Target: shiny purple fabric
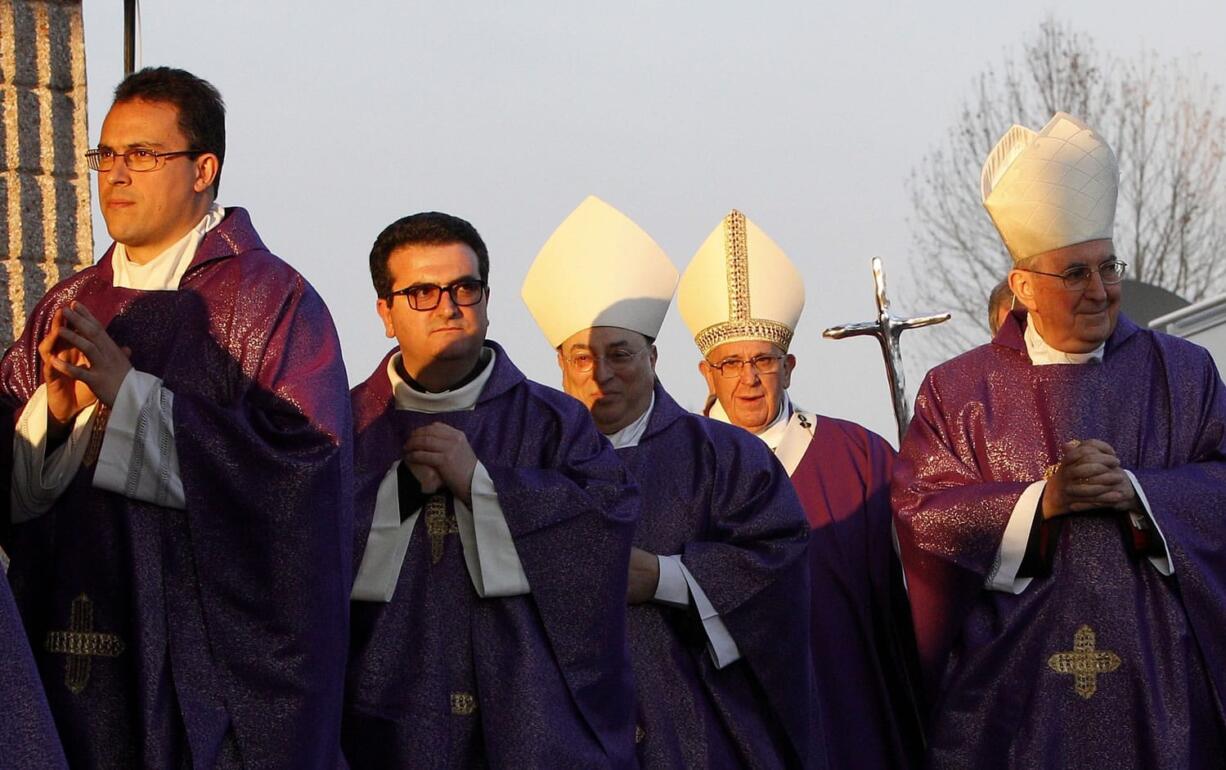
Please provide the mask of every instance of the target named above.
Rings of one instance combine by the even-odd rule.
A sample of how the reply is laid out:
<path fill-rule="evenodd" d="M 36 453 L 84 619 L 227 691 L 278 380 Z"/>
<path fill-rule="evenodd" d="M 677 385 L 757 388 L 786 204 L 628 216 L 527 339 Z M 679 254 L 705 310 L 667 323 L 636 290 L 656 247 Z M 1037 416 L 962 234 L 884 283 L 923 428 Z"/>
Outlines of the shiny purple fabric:
<path fill-rule="evenodd" d="M 26 637 L 6 579 L 0 574 L 0 768 L 19 768 L 23 770 L 64 769 L 67 765 Z"/>
<path fill-rule="evenodd" d="M 184 511 L 163 508 L 92 488 L 90 467 L 83 467 L 69 489 L 45 516 L 14 527 L 11 580 L 70 762 L 80 767 L 210 767 L 285 768 L 334 767 L 339 760 L 339 731 L 351 566 L 351 425 L 345 372 L 333 323 L 321 299 L 300 275 L 265 249 L 243 209 L 229 209 L 223 222 L 205 236 L 177 292 L 113 289 L 110 255 L 57 286 L 37 306 L 22 336 L 0 363 L 4 398 L 12 405 L 22 405 L 41 382 L 37 346 L 56 308 L 74 299 L 85 304 L 120 345 L 131 347 L 134 368 L 159 376 L 173 394 L 175 439 L 187 503 Z M 88 683 L 76 694 L 66 685 L 66 656 L 45 650 L 46 633 L 66 629 L 73 600 L 84 593 L 92 604 L 94 630 L 118 636 L 125 648 L 117 657 L 91 657 Z"/>
<path fill-rule="evenodd" d="M 922 757 L 918 671 L 909 607 L 892 541 L 889 484 L 895 452 L 883 438 L 853 423 L 815 414 L 812 441 L 791 477 L 806 513 L 811 530 L 809 552 L 812 587 L 812 649 L 827 757 L 832 768 L 854 767 L 862 770 L 917 767 Z"/>
<path fill-rule="evenodd" d="M 639 700 L 639 757 L 645 768 L 730 768 L 825 767 L 814 706 L 808 641 L 809 585 L 806 555 L 807 525 L 786 474 L 763 443 L 745 431 L 682 410 L 657 381 L 654 407 L 639 445 L 618 450 L 643 494 L 643 510 L 634 545 L 658 555 L 679 555 L 711 601 L 740 650 L 742 659 L 718 671 L 707 649 L 707 638 L 696 612 L 652 602 L 628 607 L 629 632 Z"/>
<path fill-rule="evenodd" d="M 1221 696 L 1226 688 L 1226 527 L 1226 391 L 1207 351 L 1185 341 L 1142 329 L 1121 316 L 1100 364 L 1031 366 L 1023 342 L 1024 313 L 1013 314 L 992 342 L 933 370 L 923 384 L 895 472 L 893 495 L 921 657 L 934 694 L 929 761 L 932 767 L 1108 767 L 1197 768 L 1222 766 L 1224 726 Z M 1135 472 L 1169 545 L 1176 574 L 1164 578 L 1152 564 L 1130 552 L 1128 528 L 1120 515 L 1105 512 L 1064 516 L 1050 576 L 1038 578 L 1019 596 L 983 588 L 1012 508 L 1024 488 L 1057 461 L 1064 441 L 1097 437 L 1113 446 L 1125 467 Z M 1118 668 L 1088 678 L 1090 697 L 1076 693 L 1073 675 L 1058 672 L 1052 657 L 1074 650 L 1074 639 L 1082 625 L 1093 630 L 1095 650 L 1117 656 Z"/>
<path fill-rule="evenodd" d="M 353 768 L 630 767 L 635 765 L 633 683 L 625 635 L 625 602 L 629 550 L 638 513 L 638 495 L 610 446 L 598 433 L 581 403 L 524 378 L 499 346 L 486 342 L 497 354 L 494 370 L 472 411 L 429 414 L 395 409 L 385 358 L 369 379 L 354 389 L 357 502 L 356 557 L 359 564 L 372 522 L 376 490 L 413 429 L 438 421 L 462 430 L 490 475 L 531 589 L 530 595 L 479 599 L 468 574 L 457 533 L 444 536 L 438 561 L 434 561 L 425 515 L 419 516 L 393 598 L 389 603 L 354 601 L 352 607 L 353 626 L 343 732 L 345 755 Z M 472 696 L 476 709 L 457 714 L 451 696 Z"/>

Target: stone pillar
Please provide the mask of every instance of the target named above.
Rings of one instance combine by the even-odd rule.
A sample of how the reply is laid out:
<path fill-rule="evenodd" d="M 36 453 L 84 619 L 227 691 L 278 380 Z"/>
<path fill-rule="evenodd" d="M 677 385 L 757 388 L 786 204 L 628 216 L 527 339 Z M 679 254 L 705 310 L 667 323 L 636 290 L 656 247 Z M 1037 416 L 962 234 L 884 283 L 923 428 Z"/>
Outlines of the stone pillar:
<path fill-rule="evenodd" d="M 30 311 L 49 287 L 93 261 L 89 172 L 82 153 L 88 148 L 86 108 L 86 72 L 81 0 L 0 0 L 0 261 L 0 343 L 6 348 L 22 329 Z"/>

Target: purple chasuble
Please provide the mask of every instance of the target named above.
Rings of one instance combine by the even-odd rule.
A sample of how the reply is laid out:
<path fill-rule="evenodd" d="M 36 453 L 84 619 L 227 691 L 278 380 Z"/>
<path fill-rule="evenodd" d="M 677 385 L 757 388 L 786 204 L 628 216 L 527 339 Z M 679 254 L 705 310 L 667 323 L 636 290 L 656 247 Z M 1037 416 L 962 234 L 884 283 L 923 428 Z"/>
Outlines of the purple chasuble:
<path fill-rule="evenodd" d="M 173 395 L 174 436 L 187 510 L 161 507 L 91 487 L 93 467 L 84 464 L 66 492 L 44 516 L 12 527 L 12 584 L 69 761 L 75 767 L 321 768 L 337 766 L 351 566 L 352 500 L 351 429 L 346 378 L 335 329 L 324 303 L 303 277 L 265 249 L 244 210 L 231 208 L 222 223 L 205 235 L 178 291 L 142 291 L 112 287 L 111 254 L 50 290 L 0 365 L 4 400 L 19 409 L 42 382 L 37 345 L 49 328 L 54 310 L 75 299 L 90 309 L 120 346 L 128 346 L 135 369 L 158 376 Z"/>
<path fill-rule="evenodd" d="M 732 768 L 825 767 L 814 704 L 808 647 L 809 585 L 806 552 L 807 529 L 801 507 L 784 471 L 765 445 L 744 430 L 683 411 L 657 381 L 654 407 L 639 445 L 617 450 L 642 490 L 644 508 L 633 544 L 653 554 L 680 556 L 722 619 L 743 657 L 720 671 L 707 650 L 707 637 L 695 610 L 651 602 L 628 607 L 628 625 L 639 700 L 639 756 L 645 768 Z"/>
<path fill-rule="evenodd" d="M 908 603 L 892 541 L 889 484 L 895 451 L 884 439 L 854 423 L 813 414 L 813 438 L 791 477 L 805 510 L 811 529 L 809 549 L 812 586 L 811 643 L 828 760 L 831 768 L 905 768 L 918 766 L 922 751 L 915 646 Z"/>
<path fill-rule="evenodd" d="M 921 658 L 932 701 L 929 762 L 934 767 L 1221 768 L 1225 743 L 1221 694 L 1226 692 L 1226 391 L 1207 351 L 1187 341 L 1143 329 L 1121 316 L 1100 364 L 1031 366 L 1023 338 L 1025 313 L 1014 312 L 993 341 L 932 370 L 925 380 L 895 469 L 893 496 Z M 1108 511 L 1065 515 L 1049 545 L 1052 568 L 1018 595 L 986 589 L 1011 511 L 1024 489 L 1059 461 L 1063 442 L 1091 438 L 1107 442 L 1136 477 L 1167 542 L 1175 573 L 1168 578 L 1135 549 L 1127 516 Z"/>
<path fill-rule="evenodd" d="M 65 769 L 67 765 L 29 646 L 6 579 L 0 572 L 0 767 L 24 770 Z"/>
<path fill-rule="evenodd" d="M 385 358 L 368 380 L 354 388 L 356 497 L 356 561 L 359 565 L 372 523 L 377 490 L 413 430 L 438 421 L 462 430 L 491 479 L 532 592 L 515 597 L 479 598 L 469 575 L 455 523 L 454 500 L 449 494 L 435 495 L 418 517 L 392 599 L 388 603 L 354 601 L 343 735 L 346 759 L 356 768 L 457 768 L 634 767 L 634 685 L 625 635 L 627 565 L 638 509 L 637 492 L 615 454 L 579 401 L 526 379 L 498 345 L 485 342 L 496 354 L 494 369 L 473 410 L 430 414 L 396 409 Z"/>

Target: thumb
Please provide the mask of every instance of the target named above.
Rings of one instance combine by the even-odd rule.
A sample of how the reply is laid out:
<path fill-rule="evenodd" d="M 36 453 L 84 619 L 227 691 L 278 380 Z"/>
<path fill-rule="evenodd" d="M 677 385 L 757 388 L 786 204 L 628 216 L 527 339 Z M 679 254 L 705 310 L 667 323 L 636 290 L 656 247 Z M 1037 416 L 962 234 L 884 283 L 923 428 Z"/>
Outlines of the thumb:
<path fill-rule="evenodd" d="M 132 353 L 131 348 L 127 346 L 122 346 L 124 347 L 119 348 L 126 358 L 130 359 Z"/>

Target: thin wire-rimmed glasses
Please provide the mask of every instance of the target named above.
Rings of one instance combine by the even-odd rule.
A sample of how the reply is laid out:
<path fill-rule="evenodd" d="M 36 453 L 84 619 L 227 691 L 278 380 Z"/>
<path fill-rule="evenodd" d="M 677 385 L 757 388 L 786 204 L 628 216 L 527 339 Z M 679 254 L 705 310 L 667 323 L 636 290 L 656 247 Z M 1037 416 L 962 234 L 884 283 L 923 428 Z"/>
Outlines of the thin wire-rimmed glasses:
<path fill-rule="evenodd" d="M 419 311 L 428 311 L 437 308 L 445 291 L 455 305 L 464 307 L 478 304 L 485 295 L 486 282 L 479 279 L 465 278 L 442 286 L 435 284 L 415 284 L 389 293 L 386 299 L 390 304 L 397 295 L 404 296 L 412 309 Z"/>
<path fill-rule="evenodd" d="M 708 362 L 709 366 L 717 370 L 722 377 L 730 379 L 740 377 L 743 369 L 747 364 L 760 375 L 770 375 L 777 374 L 780 370 L 784 356 L 762 354 L 747 360 L 735 358 L 729 358 L 717 363 Z"/>
<path fill-rule="evenodd" d="M 1015 268 L 1022 271 L 1062 279 L 1064 288 L 1068 290 L 1082 290 L 1088 285 L 1094 273 L 1098 273 L 1104 285 L 1114 285 L 1120 283 L 1124 278 L 1128 264 L 1119 260 L 1110 260 L 1100 264 L 1096 269 L 1089 266 L 1079 266 L 1071 268 L 1061 273 L 1051 273 L 1024 268 Z"/>
<path fill-rule="evenodd" d="M 121 158 L 129 172 L 146 172 L 155 170 L 164 165 L 166 159 L 182 156 L 202 155 L 203 150 L 192 150 L 159 152 L 146 148 L 133 148 L 122 154 L 108 148 L 95 148 L 87 151 L 85 155 L 89 168 L 95 171 L 104 172 L 112 170 L 117 159 Z"/>
<path fill-rule="evenodd" d="M 603 360 L 613 371 L 622 372 L 629 370 L 640 355 L 652 346 L 648 345 L 635 351 L 617 348 L 604 355 L 595 354 L 589 351 L 583 351 L 575 352 L 565 358 L 574 370 L 581 373 L 589 373 L 593 371 L 598 361 Z"/>

